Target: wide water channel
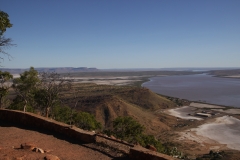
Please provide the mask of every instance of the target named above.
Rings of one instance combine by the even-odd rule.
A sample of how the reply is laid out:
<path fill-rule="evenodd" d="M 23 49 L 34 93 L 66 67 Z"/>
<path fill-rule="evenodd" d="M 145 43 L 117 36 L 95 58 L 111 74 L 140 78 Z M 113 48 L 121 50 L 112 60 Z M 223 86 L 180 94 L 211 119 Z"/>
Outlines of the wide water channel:
<path fill-rule="evenodd" d="M 141 86 L 148 88 L 154 92 L 165 95 L 189 100 L 194 101 L 204 102 L 214 104 L 229 106 L 238 107 L 240 108 L 240 79 L 214 77 L 210 75 L 202 74 L 197 74 L 195 75 L 172 76 L 155 77 L 151 78 L 150 77 L 150 81 L 143 84 Z"/>

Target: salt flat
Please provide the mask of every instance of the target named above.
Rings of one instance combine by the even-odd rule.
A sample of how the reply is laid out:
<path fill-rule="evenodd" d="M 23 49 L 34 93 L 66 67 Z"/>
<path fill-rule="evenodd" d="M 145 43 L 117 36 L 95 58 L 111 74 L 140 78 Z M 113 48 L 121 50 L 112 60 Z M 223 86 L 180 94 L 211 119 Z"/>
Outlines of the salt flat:
<path fill-rule="evenodd" d="M 173 109 L 170 109 L 166 112 L 169 114 L 176 117 L 183 119 L 191 119 L 202 120 L 202 118 L 195 117 L 187 114 L 190 114 L 188 113 L 194 112 L 195 108 L 189 107 L 190 106 L 186 106 L 182 107 Z"/>
<path fill-rule="evenodd" d="M 196 134 L 216 141 L 220 143 L 221 144 L 226 144 L 228 148 L 238 150 L 240 150 L 240 120 L 236 118 L 229 116 L 222 116 L 224 117 L 219 117 L 214 120 L 213 122 L 201 125 L 197 128 L 193 130 L 191 128 L 191 130 L 196 132 Z"/>

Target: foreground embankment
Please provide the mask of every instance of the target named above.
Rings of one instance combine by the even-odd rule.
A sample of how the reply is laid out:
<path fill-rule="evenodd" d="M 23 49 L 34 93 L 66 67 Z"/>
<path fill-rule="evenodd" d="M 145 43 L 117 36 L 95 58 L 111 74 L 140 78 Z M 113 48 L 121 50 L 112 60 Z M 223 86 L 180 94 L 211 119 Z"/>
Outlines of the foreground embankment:
<path fill-rule="evenodd" d="M 92 132 L 85 131 L 75 127 L 71 127 L 68 125 L 51 119 L 36 115 L 32 113 L 2 109 L 0 109 L 0 119 L 1 121 L 10 122 L 13 124 L 21 125 L 25 127 L 33 128 L 37 130 L 45 130 L 53 133 L 54 134 L 58 134 L 74 140 L 74 142 L 85 143 L 103 143 L 108 146 L 119 150 L 128 154 L 131 159 L 138 159 L 147 160 L 151 159 L 162 160 L 169 160 L 173 159 L 172 157 L 153 151 L 144 148 L 140 146 L 135 146 L 119 140 L 113 139 L 96 134 Z"/>

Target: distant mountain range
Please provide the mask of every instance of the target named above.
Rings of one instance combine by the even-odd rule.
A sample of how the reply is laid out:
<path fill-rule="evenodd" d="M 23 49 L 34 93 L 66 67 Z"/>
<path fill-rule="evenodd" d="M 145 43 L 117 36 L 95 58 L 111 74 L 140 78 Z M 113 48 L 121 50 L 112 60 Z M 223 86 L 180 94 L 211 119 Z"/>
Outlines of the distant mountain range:
<path fill-rule="evenodd" d="M 72 67 L 45 67 L 40 68 L 34 68 L 39 72 L 48 72 L 65 73 L 84 72 L 130 72 L 149 71 L 191 71 L 195 72 L 200 71 L 214 71 L 218 70 L 228 72 L 232 70 L 235 71 L 240 69 L 239 67 L 232 68 L 228 67 L 230 68 L 132 68 L 114 69 L 99 69 L 95 68 L 79 67 L 76 68 Z M 11 73 L 12 74 L 17 74 L 22 73 L 29 70 L 29 68 L 24 69 L 20 68 L 0 68 L 0 71 L 7 71 Z"/>
<path fill-rule="evenodd" d="M 92 68 L 82 67 L 75 68 L 73 67 L 56 67 L 54 68 L 36 68 L 34 69 L 38 71 L 39 72 L 49 72 L 64 73 L 81 72 L 93 72 L 100 71 L 96 68 Z M 25 72 L 23 71 L 28 71 L 29 69 L 30 68 L 25 69 L 13 68 L 0 68 L 0 71 L 7 71 L 11 73 L 12 74 L 17 74 Z"/>

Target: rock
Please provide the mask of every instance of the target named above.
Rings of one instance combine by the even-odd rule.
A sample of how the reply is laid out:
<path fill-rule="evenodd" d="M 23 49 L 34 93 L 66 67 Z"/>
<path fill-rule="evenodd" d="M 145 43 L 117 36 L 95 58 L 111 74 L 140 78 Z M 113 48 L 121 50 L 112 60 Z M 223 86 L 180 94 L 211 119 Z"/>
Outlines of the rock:
<path fill-rule="evenodd" d="M 157 150 L 154 146 L 150 145 L 147 145 L 146 148 L 153 151 L 157 151 Z"/>
<path fill-rule="evenodd" d="M 44 153 L 44 150 L 40 148 L 36 147 L 31 151 L 39 152 L 40 153 Z"/>
<path fill-rule="evenodd" d="M 57 156 L 48 154 L 48 156 L 47 154 L 44 158 L 44 160 L 60 160 Z"/>
<path fill-rule="evenodd" d="M 25 143 L 21 144 L 21 149 L 25 149 L 32 150 L 36 147 L 36 145 L 29 143 Z"/>

